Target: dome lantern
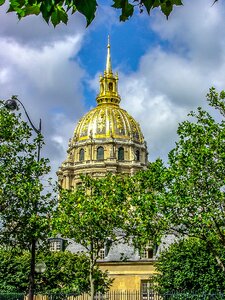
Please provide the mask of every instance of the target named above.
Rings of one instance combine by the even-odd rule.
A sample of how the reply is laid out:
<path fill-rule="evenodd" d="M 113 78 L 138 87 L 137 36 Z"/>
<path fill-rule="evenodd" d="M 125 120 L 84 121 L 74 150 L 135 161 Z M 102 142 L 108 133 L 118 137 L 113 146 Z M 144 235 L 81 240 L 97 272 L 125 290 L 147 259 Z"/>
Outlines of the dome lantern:
<path fill-rule="evenodd" d="M 106 68 L 103 75 L 104 76 L 100 75 L 100 81 L 99 79 L 100 85 L 100 90 L 99 94 L 96 99 L 98 105 L 105 104 L 105 103 L 115 105 L 119 105 L 121 99 L 118 93 L 118 74 L 113 74 L 111 61 L 110 44 L 110 40 L 108 35 L 107 55 L 106 62 Z"/>

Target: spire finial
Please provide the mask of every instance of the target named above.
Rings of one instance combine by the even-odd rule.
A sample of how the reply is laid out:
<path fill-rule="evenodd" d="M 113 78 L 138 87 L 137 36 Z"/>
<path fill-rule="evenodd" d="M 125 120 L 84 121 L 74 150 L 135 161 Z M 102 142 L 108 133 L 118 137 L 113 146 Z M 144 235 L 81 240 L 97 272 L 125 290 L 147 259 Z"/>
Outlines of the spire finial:
<path fill-rule="evenodd" d="M 112 69 L 111 63 L 110 48 L 110 38 L 108 35 L 107 53 L 106 68 L 102 77 L 101 75 L 99 80 L 100 84 L 100 89 L 99 94 L 96 99 L 98 104 L 99 105 L 104 104 L 118 106 L 120 102 L 120 97 L 118 93 L 118 76 L 117 74 L 113 74 Z"/>
<path fill-rule="evenodd" d="M 110 37 L 108 34 L 108 41 L 107 50 L 107 54 L 106 69 L 106 73 L 112 73 L 111 59 L 110 50 Z"/>

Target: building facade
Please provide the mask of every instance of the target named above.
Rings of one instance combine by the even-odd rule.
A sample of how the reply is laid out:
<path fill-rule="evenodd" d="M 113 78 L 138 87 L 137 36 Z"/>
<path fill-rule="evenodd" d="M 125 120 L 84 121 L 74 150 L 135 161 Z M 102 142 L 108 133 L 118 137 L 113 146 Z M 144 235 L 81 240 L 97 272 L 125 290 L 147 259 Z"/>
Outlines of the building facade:
<path fill-rule="evenodd" d="M 148 155 L 147 146 L 139 124 L 129 113 L 120 107 L 120 103 L 121 99 L 118 90 L 118 74 L 114 74 L 112 70 L 110 50 L 110 45 L 108 41 L 107 50 L 106 68 L 100 79 L 99 93 L 96 98 L 97 106 L 91 110 L 80 119 L 75 129 L 74 134 L 69 143 L 66 160 L 62 164 L 57 174 L 60 186 L 66 189 L 73 189 L 80 184 L 80 174 L 87 174 L 93 177 L 102 177 L 110 172 L 114 174 L 127 174 L 131 175 L 138 171 L 146 168 L 148 161 Z M 156 253 L 155 249 L 150 245 L 140 253 L 131 244 L 119 243 L 102 249 L 101 248 L 100 259 L 98 263 L 101 269 L 109 272 L 109 276 L 114 279 L 112 290 L 142 290 L 146 285 L 150 276 L 155 273 L 153 264 Z M 80 252 L 85 251 L 81 245 L 71 242 L 67 249 L 73 252 Z"/>

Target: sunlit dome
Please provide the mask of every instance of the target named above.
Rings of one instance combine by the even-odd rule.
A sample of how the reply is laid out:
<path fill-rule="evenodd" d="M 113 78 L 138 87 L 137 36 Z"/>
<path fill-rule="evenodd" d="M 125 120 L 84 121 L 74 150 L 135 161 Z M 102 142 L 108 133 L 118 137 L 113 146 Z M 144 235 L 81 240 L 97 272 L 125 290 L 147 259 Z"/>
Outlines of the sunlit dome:
<path fill-rule="evenodd" d="M 96 139 L 102 139 L 111 138 L 132 140 L 133 141 L 142 143 L 144 139 L 138 123 L 124 110 L 117 106 L 109 104 L 101 104 L 87 113 L 83 118 L 79 121 L 74 133 L 74 138 L 78 141 L 83 141 L 91 138 Z"/>
<path fill-rule="evenodd" d="M 91 138 L 96 139 L 107 139 L 109 138 L 124 139 L 132 141 L 139 143 L 143 143 L 144 138 L 139 125 L 127 112 L 119 106 L 120 101 L 120 97 L 118 93 L 118 75 L 113 75 L 111 64 L 110 49 L 109 43 L 107 47 L 108 51 L 107 56 L 106 69 L 103 76 L 100 76 L 100 92 L 96 99 L 98 104 L 97 107 L 88 112 L 86 115 L 81 118 L 76 127 L 74 133 L 74 140 L 78 142 L 87 140 Z"/>
<path fill-rule="evenodd" d="M 67 157 L 59 169 L 58 176 L 60 185 L 64 188 L 70 189 L 79 185 L 81 180 L 80 175 L 88 174 L 93 177 L 104 177 L 107 173 L 118 174 L 127 174 L 131 175 L 138 171 L 146 168 L 148 161 L 148 155 L 147 146 L 139 125 L 132 116 L 129 115 L 128 112 L 120 107 L 121 98 L 118 92 L 118 74 L 113 73 L 111 64 L 110 45 L 108 40 L 106 67 L 104 72 L 99 81 L 99 93 L 96 98 L 97 105 L 80 119 L 75 129 L 73 137 L 70 139 L 67 152 Z"/>

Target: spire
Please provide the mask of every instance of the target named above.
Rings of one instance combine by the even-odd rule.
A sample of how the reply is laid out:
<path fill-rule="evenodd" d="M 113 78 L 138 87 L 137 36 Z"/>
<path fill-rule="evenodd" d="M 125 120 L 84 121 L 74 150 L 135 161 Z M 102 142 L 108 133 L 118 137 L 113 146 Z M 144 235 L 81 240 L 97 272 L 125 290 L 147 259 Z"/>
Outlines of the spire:
<path fill-rule="evenodd" d="M 107 53 L 106 68 L 106 73 L 108 74 L 112 73 L 111 59 L 110 50 L 110 38 L 108 34 L 108 38 Z"/>
<path fill-rule="evenodd" d="M 111 61 L 110 48 L 110 40 L 108 35 L 107 55 L 106 66 L 106 68 L 103 75 L 104 76 L 100 75 L 100 90 L 98 95 L 96 99 L 98 105 L 105 104 L 115 105 L 119 105 L 120 101 L 120 97 L 118 93 L 118 74 L 113 74 L 112 69 Z"/>

